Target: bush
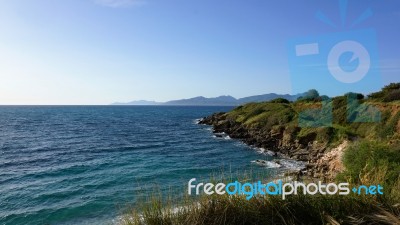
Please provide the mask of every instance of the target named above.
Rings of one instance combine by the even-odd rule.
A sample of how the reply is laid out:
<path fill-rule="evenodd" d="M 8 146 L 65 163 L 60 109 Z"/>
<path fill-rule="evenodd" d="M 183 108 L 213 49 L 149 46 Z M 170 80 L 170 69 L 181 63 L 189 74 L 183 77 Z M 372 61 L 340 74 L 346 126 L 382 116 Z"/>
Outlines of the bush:
<path fill-rule="evenodd" d="M 385 102 L 389 102 L 397 100 L 400 100 L 400 83 L 392 83 L 390 84 L 385 86 L 381 91 L 373 93 L 367 96 L 371 99 L 380 100 Z"/>
<path fill-rule="evenodd" d="M 345 151 L 343 158 L 343 162 L 346 169 L 346 171 L 340 176 L 348 179 L 352 182 L 357 183 L 362 183 L 362 175 L 379 170 L 385 169 L 386 172 L 380 178 L 382 183 L 391 186 L 397 180 L 400 173 L 400 150 L 399 146 L 389 146 L 389 145 L 376 142 L 366 141 L 355 143 L 355 144 Z"/>
<path fill-rule="evenodd" d="M 385 91 L 397 90 L 400 89 L 400 83 L 390 83 L 390 84 L 385 86 L 382 90 Z"/>
<path fill-rule="evenodd" d="M 348 99 L 349 98 L 360 100 L 364 99 L 364 95 L 360 93 L 348 92 L 350 93 L 346 93 L 345 95 Z"/>
<path fill-rule="evenodd" d="M 377 128 L 377 132 L 380 138 L 389 138 L 393 136 L 396 132 L 397 128 L 397 125 L 400 119 L 400 112 L 398 112 L 392 117 L 390 117 L 390 112 L 388 113 L 384 113 L 384 117 L 381 119 L 385 122 L 382 125 Z"/>
<path fill-rule="evenodd" d="M 384 98 L 383 101 L 388 102 L 400 100 L 400 89 L 396 90 L 393 90 L 388 93 Z"/>
<path fill-rule="evenodd" d="M 268 102 L 273 103 L 288 103 L 286 104 L 290 103 L 290 101 L 286 99 L 282 98 L 278 98 L 274 99 Z"/>
<path fill-rule="evenodd" d="M 335 124 L 342 125 L 346 125 L 347 123 L 347 98 L 343 96 L 339 96 L 341 97 L 337 97 L 333 98 L 333 123 Z"/>
<path fill-rule="evenodd" d="M 297 100 L 301 102 L 314 101 L 318 100 L 318 99 L 320 96 L 317 90 L 314 89 L 310 89 L 312 90 L 307 91 L 304 95 L 298 98 Z"/>

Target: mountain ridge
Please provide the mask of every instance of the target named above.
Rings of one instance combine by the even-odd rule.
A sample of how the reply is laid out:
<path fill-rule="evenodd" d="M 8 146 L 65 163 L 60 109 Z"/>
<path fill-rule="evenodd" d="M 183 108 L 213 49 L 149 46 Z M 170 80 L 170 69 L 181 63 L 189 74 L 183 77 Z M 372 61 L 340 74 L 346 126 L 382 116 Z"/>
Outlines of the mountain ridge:
<path fill-rule="evenodd" d="M 240 98 L 235 98 L 229 95 L 220 95 L 222 96 L 208 98 L 203 96 L 199 96 L 191 98 L 185 99 L 173 100 L 165 102 L 148 101 L 146 100 L 133 101 L 125 103 L 115 102 L 110 105 L 167 105 L 174 106 L 172 105 L 181 106 L 236 106 L 247 103 L 252 102 L 263 102 L 272 100 L 278 98 L 282 98 L 286 99 L 290 101 L 294 101 L 298 98 L 305 95 L 305 93 L 297 94 L 296 95 L 284 94 L 269 93 L 267 94 L 257 95 Z"/>

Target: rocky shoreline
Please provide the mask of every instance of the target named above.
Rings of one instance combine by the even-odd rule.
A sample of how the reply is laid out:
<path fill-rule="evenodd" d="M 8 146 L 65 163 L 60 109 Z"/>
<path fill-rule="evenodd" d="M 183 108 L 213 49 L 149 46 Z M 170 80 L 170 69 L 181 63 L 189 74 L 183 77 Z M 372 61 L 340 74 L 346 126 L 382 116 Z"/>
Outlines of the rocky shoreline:
<path fill-rule="evenodd" d="M 300 128 L 291 128 L 282 126 L 278 129 L 264 130 L 246 126 L 229 118 L 226 113 L 220 112 L 200 119 L 198 123 L 200 124 L 213 126 L 213 132 L 218 134 L 224 132 L 232 138 L 241 140 L 247 145 L 266 149 L 273 152 L 279 157 L 292 159 L 306 162 L 306 168 L 302 170 L 293 172 L 292 175 L 299 176 L 306 176 L 312 178 L 321 179 L 325 181 L 332 180 L 338 172 L 342 171 L 343 167 L 341 163 L 341 157 L 342 153 L 347 146 L 347 140 L 335 148 L 329 148 L 326 143 L 321 143 L 315 140 L 317 136 L 313 133 L 304 137 L 299 138 L 295 137 L 294 133 L 299 132 Z"/>

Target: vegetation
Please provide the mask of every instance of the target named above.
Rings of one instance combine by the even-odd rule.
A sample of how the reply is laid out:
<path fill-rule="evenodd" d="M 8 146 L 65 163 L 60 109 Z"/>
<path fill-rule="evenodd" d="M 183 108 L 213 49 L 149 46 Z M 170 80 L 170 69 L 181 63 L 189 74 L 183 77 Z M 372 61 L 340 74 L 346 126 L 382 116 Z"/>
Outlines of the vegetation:
<path fill-rule="evenodd" d="M 274 99 L 268 102 L 273 103 L 290 103 L 290 101 L 286 99 L 282 98 L 278 98 Z"/>
<path fill-rule="evenodd" d="M 391 83 L 383 88 L 381 91 L 368 95 L 368 96 L 370 99 L 379 101 L 388 102 L 396 101 L 400 100 L 400 83 Z"/>
<path fill-rule="evenodd" d="M 238 107 L 225 115 L 231 120 L 245 125 L 250 129 L 256 129 L 261 133 L 284 129 L 297 139 L 315 140 L 332 145 L 348 140 L 352 145 L 344 152 L 343 159 L 345 170 L 336 177 L 337 182 L 347 181 L 353 185 L 366 185 L 379 184 L 384 186 L 384 195 L 372 196 L 361 196 L 352 194 L 345 196 L 336 195 L 292 196 L 285 200 L 272 196 L 258 196 L 247 201 L 243 195 L 234 196 L 222 195 L 202 196 L 198 198 L 186 197 L 177 201 L 163 201 L 161 197 L 157 196 L 141 206 L 133 207 L 121 223 L 125 225 L 191 224 L 195 225 L 232 224 L 352 224 L 400 224 L 400 109 L 399 105 L 400 95 L 400 83 L 385 86 L 381 91 L 370 94 L 367 99 L 360 93 L 350 93 L 331 99 L 322 96 L 315 90 L 310 90 L 306 95 L 294 102 L 278 99 L 262 103 L 251 103 Z M 321 116 L 330 116 L 331 124 L 321 127 L 298 127 L 299 120 L 312 121 Z"/>
<path fill-rule="evenodd" d="M 288 129 L 297 126 L 302 120 L 304 127 L 317 127 L 297 129 L 293 134 L 295 138 L 299 135 L 304 136 L 314 133 L 316 138 L 320 140 L 324 140 L 330 144 L 335 144 L 345 139 L 367 138 L 384 141 L 398 138 L 400 127 L 399 121 L 400 117 L 400 105 L 398 101 L 386 102 L 381 101 L 378 99 L 387 99 L 397 93 L 395 88 L 400 87 L 400 83 L 387 85 L 379 92 L 371 94 L 368 99 L 364 99 L 364 95 L 357 93 L 350 93 L 327 100 L 323 99 L 316 90 L 311 90 L 304 96 L 295 102 L 291 103 L 282 99 L 278 99 L 262 103 L 251 103 L 238 107 L 227 114 L 228 118 L 234 121 L 245 124 L 250 128 L 254 128 L 266 132 L 273 130 L 278 130 L 284 128 Z M 328 132 L 329 136 L 325 136 Z"/>
<path fill-rule="evenodd" d="M 155 195 L 144 204 L 131 208 L 131 211 L 127 212 L 121 222 L 121 225 L 158 225 L 162 224 L 175 225 L 216 225 L 223 224 L 227 225 L 246 224 L 284 225 L 305 224 L 385 224 L 391 225 L 400 224 L 400 205 L 392 196 L 399 195 L 400 180 L 398 178 L 395 183 L 384 191 L 390 194 L 383 196 L 360 196 L 353 194 L 344 196 L 336 195 L 293 195 L 284 200 L 279 196 L 256 196 L 247 201 L 244 195 L 215 195 L 207 196 L 203 195 L 198 198 L 191 196 L 187 196 L 182 199 L 175 201 L 170 198 L 166 201 L 163 201 L 161 195 Z M 362 177 L 362 181 L 369 181 L 380 178 L 370 173 L 364 173 Z M 381 171 L 379 174 L 385 177 L 385 171 Z"/>
<path fill-rule="evenodd" d="M 364 184 L 368 185 L 375 184 L 381 184 L 389 190 L 393 190 L 393 192 L 388 191 L 387 195 L 389 199 L 400 201 L 399 189 L 400 181 L 400 146 L 396 144 L 397 145 L 365 140 L 353 144 L 345 153 L 343 158 L 343 162 L 346 168 L 344 172 L 338 175 L 337 180 L 343 180 L 343 179 L 355 184 Z"/>

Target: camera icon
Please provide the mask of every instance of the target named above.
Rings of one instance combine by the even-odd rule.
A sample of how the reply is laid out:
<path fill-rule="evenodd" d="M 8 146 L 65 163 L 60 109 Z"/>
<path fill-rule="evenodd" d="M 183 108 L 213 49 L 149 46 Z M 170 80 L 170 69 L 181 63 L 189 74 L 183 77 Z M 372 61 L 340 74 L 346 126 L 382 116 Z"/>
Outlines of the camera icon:
<path fill-rule="evenodd" d="M 331 97 L 351 92 L 366 93 L 370 93 L 379 89 L 382 87 L 382 80 L 379 71 L 379 61 L 376 37 L 376 32 L 372 29 L 358 30 L 311 37 L 306 37 L 293 39 L 288 42 L 288 54 L 290 75 L 293 93 L 302 93 L 311 89 L 317 89 L 324 94 L 331 96 Z M 325 98 L 322 103 L 322 108 L 306 110 L 300 113 L 299 125 L 307 127 L 326 126 L 330 126 L 332 122 L 331 113 L 328 117 L 322 114 L 332 110 L 331 100 Z M 363 114 L 362 118 L 355 116 L 359 110 L 364 112 L 367 106 L 359 104 L 357 99 L 352 95 L 348 95 L 348 122 L 379 122 L 380 118 L 379 112 L 372 110 L 366 110 L 373 113 L 369 116 Z"/>

